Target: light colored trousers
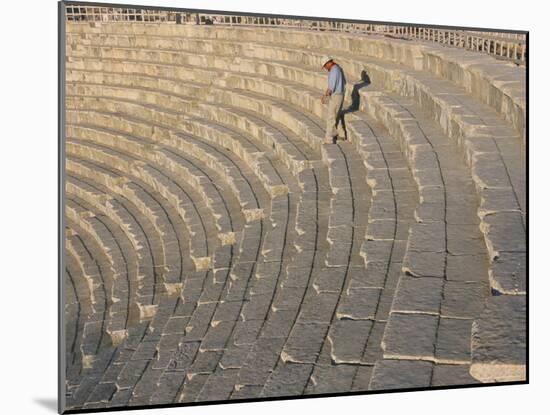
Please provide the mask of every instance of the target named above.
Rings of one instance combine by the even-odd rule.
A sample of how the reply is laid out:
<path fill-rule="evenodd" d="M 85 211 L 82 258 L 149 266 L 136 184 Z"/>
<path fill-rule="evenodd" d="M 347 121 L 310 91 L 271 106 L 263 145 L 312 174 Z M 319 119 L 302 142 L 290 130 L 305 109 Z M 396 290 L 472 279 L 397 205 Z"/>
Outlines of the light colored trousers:
<path fill-rule="evenodd" d="M 326 123 L 326 131 L 325 138 L 328 140 L 338 135 L 344 138 L 346 137 L 343 122 L 341 111 L 342 109 L 344 94 L 332 94 L 329 99 L 328 104 L 328 109 Z"/>

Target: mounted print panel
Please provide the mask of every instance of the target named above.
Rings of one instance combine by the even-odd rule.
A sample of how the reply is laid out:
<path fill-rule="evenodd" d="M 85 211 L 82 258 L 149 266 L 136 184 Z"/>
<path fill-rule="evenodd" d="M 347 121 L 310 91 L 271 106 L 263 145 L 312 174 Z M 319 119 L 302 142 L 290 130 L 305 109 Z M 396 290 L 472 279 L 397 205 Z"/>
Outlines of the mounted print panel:
<path fill-rule="evenodd" d="M 60 104 L 63 207 L 62 219 L 60 412 L 69 412 L 277 398 L 526 382 L 527 214 L 526 146 L 527 32 L 516 32 L 346 20 L 68 2 L 60 2 Z"/>

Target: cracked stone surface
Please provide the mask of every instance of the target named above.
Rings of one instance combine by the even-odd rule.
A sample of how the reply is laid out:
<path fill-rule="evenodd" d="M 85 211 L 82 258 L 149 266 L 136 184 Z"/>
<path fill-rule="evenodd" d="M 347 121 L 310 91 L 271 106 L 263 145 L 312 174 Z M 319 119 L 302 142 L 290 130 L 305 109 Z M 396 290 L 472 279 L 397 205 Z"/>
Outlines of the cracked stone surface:
<path fill-rule="evenodd" d="M 128 406 L 472 384 L 525 380 L 527 274 L 524 109 L 519 92 L 524 85 L 524 70 L 471 51 L 457 57 L 451 48 L 350 34 L 213 26 L 72 21 L 67 23 L 65 241 L 65 408 L 74 410 Z M 324 54 L 334 55 L 349 79 L 344 104 L 348 141 L 323 142 L 326 108 L 319 100 L 327 79 L 318 62 Z M 495 81 L 503 70 L 516 90 Z M 361 71 L 367 71 L 372 83 L 361 86 Z"/>

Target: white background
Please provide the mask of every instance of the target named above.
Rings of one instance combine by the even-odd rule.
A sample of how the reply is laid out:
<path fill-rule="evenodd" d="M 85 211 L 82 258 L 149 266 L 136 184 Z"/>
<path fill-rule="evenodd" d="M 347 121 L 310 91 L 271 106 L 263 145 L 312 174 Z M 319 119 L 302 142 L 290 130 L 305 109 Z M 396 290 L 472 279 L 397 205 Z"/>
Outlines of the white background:
<path fill-rule="evenodd" d="M 2 3 L 0 18 L 1 42 L 0 175 L 0 322 L 0 409 L 1 413 L 53 414 L 56 406 L 57 374 L 57 199 L 57 3 L 53 0 L 11 1 Z M 549 231 L 547 217 L 549 189 L 545 166 L 548 162 L 549 76 L 548 13 L 539 2 L 491 0 L 424 1 L 398 0 L 383 1 L 349 0 L 313 1 L 279 0 L 267 2 L 248 0 L 227 0 L 223 2 L 211 0 L 184 1 L 136 0 L 137 4 L 360 19 L 530 30 L 531 69 L 530 134 L 530 185 L 531 261 L 530 278 L 531 308 L 530 385 L 316 399 L 181 408 L 132 412 L 143 414 L 217 414 L 294 413 L 298 411 L 320 414 L 343 412 L 381 414 L 403 413 L 412 414 L 463 414 L 468 413 L 517 414 L 523 411 L 541 413 L 534 408 L 544 405 L 550 373 L 546 356 L 548 352 L 548 308 L 549 276 L 546 272 L 545 237 Z"/>

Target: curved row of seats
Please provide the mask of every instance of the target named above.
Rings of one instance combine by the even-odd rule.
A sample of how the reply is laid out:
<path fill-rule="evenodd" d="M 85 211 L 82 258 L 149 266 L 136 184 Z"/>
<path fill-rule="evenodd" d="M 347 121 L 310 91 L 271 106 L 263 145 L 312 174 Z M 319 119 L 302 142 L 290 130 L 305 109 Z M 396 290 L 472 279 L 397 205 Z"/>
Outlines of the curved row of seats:
<path fill-rule="evenodd" d="M 137 170 L 133 167 L 136 161 L 129 154 L 107 148 L 103 145 L 107 142 L 100 139 L 105 137 L 105 131 L 101 131 L 94 141 L 92 129 L 88 129 L 86 133 L 81 136 L 78 128 L 70 131 L 81 138 L 79 140 L 71 139 L 70 144 L 79 142 L 82 152 L 69 147 L 69 153 L 71 157 L 73 153 L 79 157 L 87 158 L 92 161 L 87 164 L 95 163 L 106 166 L 115 166 L 119 169 L 123 169 L 122 173 L 127 178 L 132 178 L 133 183 L 141 181 L 132 174 Z M 107 186 L 111 183 L 116 183 L 114 190 L 120 193 L 134 204 L 141 212 L 145 216 L 149 218 L 153 217 L 152 222 L 158 219 L 159 210 L 154 211 L 154 205 L 151 201 L 151 199 L 147 200 L 142 192 L 136 192 L 136 189 L 131 186 L 132 183 L 123 184 L 121 190 L 120 181 L 112 180 L 103 182 Z M 174 267 L 182 254 L 188 250 L 178 247 L 174 252 L 170 261 L 168 258 L 162 263 Z M 193 259 L 198 270 L 209 266 L 210 262 L 210 257 L 201 256 Z M 146 171 L 145 166 L 140 166 L 144 168 L 138 172 L 140 177 L 149 182 L 154 182 L 163 175 L 157 170 L 157 176 L 145 177 L 144 171 Z M 187 301 L 192 298 L 193 294 L 188 288 L 188 284 L 194 284 L 185 280 L 184 297 Z M 213 265 L 222 269 L 226 264 L 227 259 L 222 256 L 219 262 L 215 256 Z M 156 231 L 160 236 L 159 241 L 167 237 L 166 227 L 157 227 Z M 177 288 L 178 283 L 166 273 L 165 276 L 166 284 Z M 190 201 L 184 213 L 191 211 L 190 206 L 194 208 L 200 205 L 200 201 Z M 203 286 L 198 286 L 199 290 L 195 290 L 197 295 L 201 296 L 205 294 L 202 290 Z M 173 172 L 169 172 L 164 178 L 166 181 L 170 177 L 176 176 Z M 194 232 L 193 223 L 187 222 L 190 232 Z M 180 162 L 186 161 L 183 158 L 173 165 L 180 168 Z M 150 273 L 147 269 L 143 269 L 144 275 L 149 277 Z M 160 188 L 158 180 L 152 190 Z M 103 144 L 84 144 L 87 141 Z M 239 210 L 234 210 L 234 215 L 240 215 Z M 168 241 L 161 246 L 168 246 L 172 242 Z M 210 189 L 219 193 L 219 190 L 217 190 L 210 185 Z M 208 183 L 202 183 L 200 189 L 204 188 Z M 219 212 L 220 206 L 213 204 L 210 206 L 217 207 Z M 216 211 L 214 211 L 210 218 L 217 218 L 214 215 Z M 187 187 L 192 183 L 185 181 Z M 187 213 L 184 218 L 189 219 L 189 215 Z M 203 241 L 198 240 L 204 244 L 205 239 L 203 234 Z M 152 229 L 155 234 L 155 227 L 153 224 Z M 122 148 L 124 148 L 119 141 L 118 145 Z M 194 176 L 189 176 L 197 179 L 200 177 Z M 70 184 L 67 191 L 71 191 Z M 208 219 L 209 222 L 213 222 L 212 219 Z M 99 165 L 97 169 L 102 169 Z M 161 304 L 155 307 L 161 307 Z M 170 223 L 174 222 L 173 218 Z M 179 283 L 180 287 L 183 283 Z M 199 188 L 199 183 L 196 187 Z M 191 252 L 196 251 L 192 249 Z M 197 281 L 195 280 L 195 287 Z"/>
<path fill-rule="evenodd" d="M 187 291 L 185 289 L 184 287 L 184 291 Z M 257 192 L 257 189 L 256 190 Z"/>
<path fill-rule="evenodd" d="M 282 46 L 302 55 L 290 57 L 293 61 L 308 60 L 303 57 L 304 50 L 311 56 L 325 49 L 338 53 L 347 53 L 398 64 L 402 66 L 425 71 L 442 78 L 447 79 L 464 88 L 479 100 L 493 107 L 515 126 L 524 136 L 525 120 L 525 72 L 512 64 L 504 64 L 490 57 L 458 49 L 441 47 L 437 45 L 371 36 L 366 39 L 362 35 L 313 32 L 286 29 L 282 30 L 261 28 L 198 27 L 191 26 L 147 25 L 139 27 L 107 26 L 98 25 L 97 27 L 74 27 L 74 37 L 82 44 L 86 44 L 90 38 L 99 39 L 107 46 L 118 46 L 150 49 L 200 50 L 207 53 L 230 53 L 241 52 L 245 57 L 248 49 L 254 51 L 264 43 L 269 45 L 262 52 L 262 56 L 269 59 Z M 297 45 L 302 50 L 295 51 Z M 111 33 L 116 36 L 106 36 Z"/>
<path fill-rule="evenodd" d="M 485 381 L 491 380 L 500 358 L 487 351 L 488 322 L 505 319 L 503 312 L 521 313 L 521 305 L 483 305 L 492 290 L 504 294 L 525 294 L 520 275 L 508 271 L 526 253 L 521 233 L 512 244 L 502 238 L 503 232 L 525 232 L 522 101 L 516 90 L 521 80 L 517 70 L 477 55 L 465 53 L 375 38 L 359 42 L 352 37 L 263 29 L 253 39 L 248 28 L 221 29 L 215 42 L 211 29 L 164 25 L 133 25 L 129 35 L 121 25 L 70 24 L 67 81 L 69 171 L 78 178 L 68 183 L 68 191 L 99 205 L 105 202 L 88 185 L 105 190 L 113 199 L 125 198 L 151 223 L 163 261 L 165 288 L 145 313 L 151 320 L 144 338 L 129 337 L 113 343 L 117 355 L 93 386 L 73 386 L 73 407 L 95 407 L 180 401 L 211 400 L 475 382 L 468 371 Z M 318 67 L 321 54 L 332 51 L 347 73 L 351 106 L 345 120 L 351 143 L 323 145 L 323 107 L 317 98 L 327 82 Z M 179 225 L 166 226 L 153 200 L 160 198 L 178 216 Z M 211 216 L 210 229 L 198 233 L 197 213 Z M 189 242 L 166 255 L 180 231 Z M 177 267 L 180 257 L 193 259 L 196 272 Z M 104 171 L 114 168 L 123 180 L 111 178 Z M 140 194 L 140 182 L 154 193 Z M 521 355 L 511 363 L 521 371 Z M 128 220 L 117 218 L 119 225 L 128 229 Z M 188 190 L 198 197 L 181 198 Z M 206 253 L 199 247 L 210 239 Z"/>

